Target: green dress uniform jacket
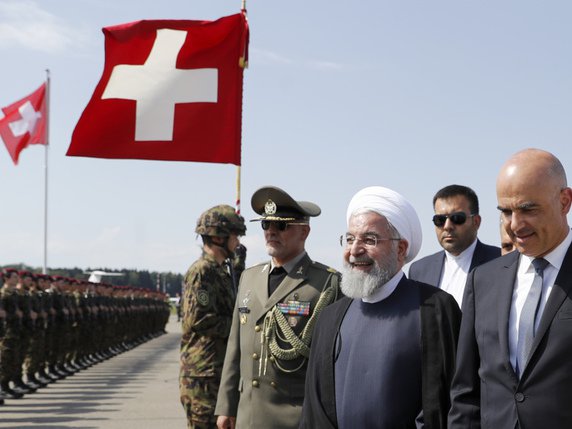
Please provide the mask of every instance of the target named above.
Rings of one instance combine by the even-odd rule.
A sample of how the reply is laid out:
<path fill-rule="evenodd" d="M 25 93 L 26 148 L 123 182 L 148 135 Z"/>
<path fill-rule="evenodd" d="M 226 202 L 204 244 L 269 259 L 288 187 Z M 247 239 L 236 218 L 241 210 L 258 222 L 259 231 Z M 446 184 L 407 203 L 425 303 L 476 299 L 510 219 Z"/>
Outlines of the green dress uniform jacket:
<path fill-rule="evenodd" d="M 272 295 L 268 297 L 268 280 L 270 263 L 260 264 L 245 270 L 241 277 L 224 364 L 215 413 L 216 415 L 237 416 L 237 429 L 279 428 L 296 428 L 299 422 L 304 396 L 304 387 L 308 358 L 298 355 L 294 360 L 284 360 L 276 357 L 274 353 L 269 352 L 267 332 L 271 330 L 269 320 L 272 314 L 278 312 L 282 313 L 297 337 L 301 336 L 304 329 L 314 313 L 320 297 L 324 297 L 319 307 L 336 299 L 338 294 L 339 272 L 313 261 L 306 254 L 283 280 Z M 281 347 L 287 349 L 292 347 L 281 340 L 286 338 L 283 331 L 278 328 L 277 335 Z M 315 319 L 305 332 L 311 332 Z"/>

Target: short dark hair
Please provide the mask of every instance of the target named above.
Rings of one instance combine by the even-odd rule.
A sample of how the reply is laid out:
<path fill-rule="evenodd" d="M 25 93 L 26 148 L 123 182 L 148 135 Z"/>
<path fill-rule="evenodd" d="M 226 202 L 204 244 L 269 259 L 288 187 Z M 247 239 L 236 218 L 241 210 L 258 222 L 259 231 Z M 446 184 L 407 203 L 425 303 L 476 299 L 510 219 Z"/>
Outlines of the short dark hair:
<path fill-rule="evenodd" d="M 433 207 L 438 199 L 445 199 L 461 195 L 468 199 L 471 214 L 479 214 L 479 205 L 478 198 L 475 192 L 470 188 L 466 186 L 453 184 L 445 187 L 441 189 L 437 192 L 433 198 Z"/>

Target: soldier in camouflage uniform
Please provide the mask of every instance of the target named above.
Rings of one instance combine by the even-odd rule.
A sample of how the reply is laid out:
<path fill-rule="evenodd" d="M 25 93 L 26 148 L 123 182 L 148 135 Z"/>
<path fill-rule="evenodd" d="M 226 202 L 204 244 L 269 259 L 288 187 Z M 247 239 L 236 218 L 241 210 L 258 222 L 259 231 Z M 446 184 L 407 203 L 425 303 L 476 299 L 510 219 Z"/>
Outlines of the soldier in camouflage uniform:
<path fill-rule="evenodd" d="M 20 271 L 20 277 L 24 288 L 29 295 L 31 312 L 36 315 L 34 321 L 30 339 L 27 350 L 25 351 L 24 370 L 27 380 L 27 384 L 34 386 L 43 387 L 48 384 L 49 380 L 45 380 L 40 376 L 35 376 L 43 367 L 45 352 L 45 333 L 47 325 L 47 313 L 45 309 L 44 291 L 38 287 L 38 281 L 37 276 L 30 272 L 26 271 Z"/>
<path fill-rule="evenodd" d="M 239 244 L 239 237 L 245 234 L 246 229 L 243 218 L 229 205 L 218 205 L 204 212 L 197 221 L 196 231 L 203 239 L 203 254 L 189 269 L 185 277 L 182 301 L 182 329 L 180 387 L 181 401 L 187 414 L 188 428 L 216 428 L 216 421 L 214 411 L 226 347 L 232 321 L 232 316 L 235 299 L 235 288 L 228 264 L 229 260 L 234 260 L 234 253 Z"/>
<path fill-rule="evenodd" d="M 6 316 L 6 312 L 4 309 L 3 301 L 1 298 L 1 290 L 0 292 L 0 347 L 1 347 L 5 332 Z M 0 405 L 4 405 L 4 399 L 8 397 L 8 396 L 3 394 L 1 387 L 0 388 Z M 1 354 L 0 356 L 0 361 L 1 359 Z M 1 278 L 1 274 L 0 272 L 0 276 Z"/>
<path fill-rule="evenodd" d="M 4 284 L 0 292 L 0 296 L 3 303 L 3 307 L 6 312 L 6 328 L 3 336 L 0 340 L 0 396 L 3 398 L 21 398 L 24 392 L 16 387 L 12 388 L 9 383 L 20 374 L 21 367 L 18 362 L 18 357 L 23 320 L 23 312 L 20 310 L 18 293 L 16 287 L 19 280 L 17 271 L 13 269 L 5 269 L 3 273 Z"/>
<path fill-rule="evenodd" d="M 39 330 L 37 345 L 28 364 L 28 374 L 29 380 L 31 371 L 35 371 L 35 378 L 42 384 L 54 381 L 47 373 L 46 368 L 48 361 L 52 341 L 55 312 L 52 305 L 52 296 L 46 291 L 49 289 L 51 279 L 49 275 L 37 273 L 36 276 L 35 288 L 32 292 L 40 302 L 40 310 L 38 314 L 38 321 L 37 326 Z"/>
<path fill-rule="evenodd" d="M 16 287 L 18 297 L 19 307 L 23 313 L 22 328 L 19 339 L 19 345 L 17 349 L 16 360 L 18 368 L 18 373 L 13 377 L 12 381 L 16 387 L 26 393 L 32 393 L 36 391 L 39 386 L 32 383 L 26 383 L 23 379 L 23 366 L 31 346 L 35 330 L 35 325 L 37 317 L 37 313 L 32 308 L 31 296 L 29 290 L 32 279 L 32 273 L 25 271 L 19 271 L 19 281 Z"/>

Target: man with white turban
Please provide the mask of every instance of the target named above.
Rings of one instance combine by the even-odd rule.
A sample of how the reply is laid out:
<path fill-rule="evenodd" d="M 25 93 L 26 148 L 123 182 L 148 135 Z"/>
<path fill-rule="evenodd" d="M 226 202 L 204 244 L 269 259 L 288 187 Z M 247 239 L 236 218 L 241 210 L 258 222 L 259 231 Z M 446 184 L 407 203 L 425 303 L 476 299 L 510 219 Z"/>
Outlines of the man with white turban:
<path fill-rule="evenodd" d="M 376 185 L 359 191 L 350 201 L 347 212 L 347 232 L 339 239 L 343 247 L 344 267 L 341 287 L 345 297 L 324 309 L 315 328 L 306 380 L 305 397 L 300 428 L 370 428 L 385 429 L 421 427 L 446 429 L 450 384 L 453 373 L 461 313 L 453 297 L 438 288 L 408 279 L 402 270 L 404 264 L 415 258 L 422 242 L 420 222 L 412 205 L 397 192 Z"/>

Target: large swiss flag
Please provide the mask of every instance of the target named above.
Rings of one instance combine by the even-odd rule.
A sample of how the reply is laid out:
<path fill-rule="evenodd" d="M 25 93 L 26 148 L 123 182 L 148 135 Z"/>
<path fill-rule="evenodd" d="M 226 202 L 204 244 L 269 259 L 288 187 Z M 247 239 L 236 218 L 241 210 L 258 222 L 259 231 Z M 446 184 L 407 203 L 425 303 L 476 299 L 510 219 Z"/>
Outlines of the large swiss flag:
<path fill-rule="evenodd" d="M 103 75 L 75 128 L 67 155 L 106 158 L 169 160 L 241 164 L 241 131 L 243 72 L 247 60 L 248 28 L 245 13 L 241 13 L 212 21 L 166 20 L 141 21 L 104 28 L 106 54 Z"/>
<path fill-rule="evenodd" d="M 20 152 L 29 145 L 34 144 L 47 145 L 47 119 L 46 96 L 46 85 L 44 82 L 36 91 L 20 100 L 2 109 L 4 116 L 0 120 L 0 137 L 3 141 L 15 165 L 17 165 Z"/>

